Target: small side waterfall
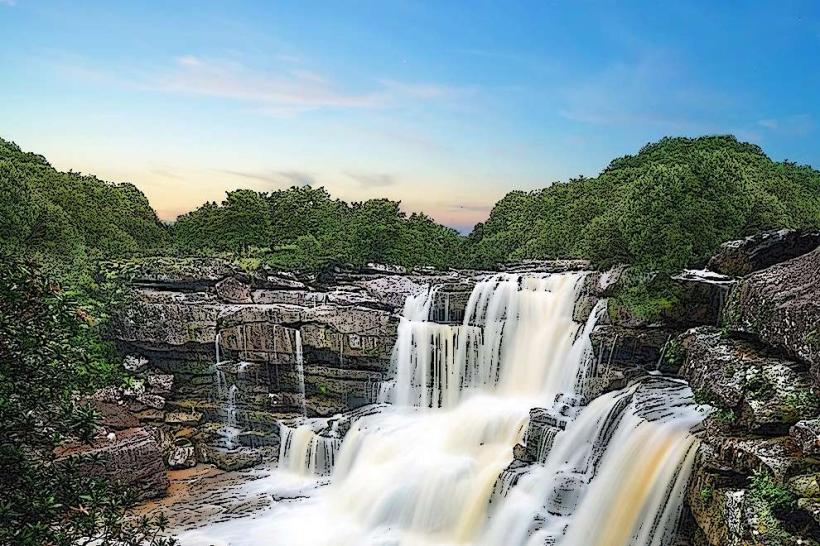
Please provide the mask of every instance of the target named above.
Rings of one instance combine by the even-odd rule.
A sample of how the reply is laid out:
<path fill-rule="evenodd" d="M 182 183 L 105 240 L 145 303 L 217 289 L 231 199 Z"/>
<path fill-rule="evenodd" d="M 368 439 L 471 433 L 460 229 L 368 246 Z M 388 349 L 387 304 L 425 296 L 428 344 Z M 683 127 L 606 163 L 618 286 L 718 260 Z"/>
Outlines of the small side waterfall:
<path fill-rule="evenodd" d="M 294 427 L 290 427 L 280 423 L 280 435 L 279 468 L 304 476 L 329 475 L 333 469 L 336 461 L 336 457 L 342 442 L 341 438 L 335 435 L 328 436 L 316 433 L 311 422 Z M 318 420 L 313 422 L 323 426 L 324 421 Z"/>
<path fill-rule="evenodd" d="M 296 368 L 298 379 L 301 401 L 302 415 L 307 417 L 305 382 L 303 349 L 300 329 L 295 329 L 295 352 Z"/>

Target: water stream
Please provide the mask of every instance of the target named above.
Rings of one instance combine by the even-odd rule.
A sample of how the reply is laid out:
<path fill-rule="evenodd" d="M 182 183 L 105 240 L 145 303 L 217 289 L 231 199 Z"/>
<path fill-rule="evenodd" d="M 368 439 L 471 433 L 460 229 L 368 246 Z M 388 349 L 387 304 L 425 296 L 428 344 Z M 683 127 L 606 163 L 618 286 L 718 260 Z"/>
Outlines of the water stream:
<path fill-rule="evenodd" d="M 334 421 L 310 419 L 281 428 L 279 472 L 315 482 L 300 499 L 278 503 L 257 517 L 226 521 L 182 536 L 183 544 L 281 545 L 528 545 L 559 544 L 565 546 L 669 545 L 673 537 L 696 442 L 690 431 L 703 418 L 684 383 L 657 376 L 586 403 L 585 390 L 593 365 L 589 333 L 603 313 L 603 304 L 597 305 L 584 325 L 571 320 L 584 274 L 501 274 L 479 281 L 470 295 L 462 324 L 439 324 L 428 320 L 437 289 L 406 298 L 393 357 L 394 381 L 379 394 L 385 404 L 354 419 L 342 440 Z M 515 474 L 505 470 L 513 459 L 513 445 L 524 441 L 531 408 L 540 407 L 556 426 L 538 446 L 539 461 Z"/>

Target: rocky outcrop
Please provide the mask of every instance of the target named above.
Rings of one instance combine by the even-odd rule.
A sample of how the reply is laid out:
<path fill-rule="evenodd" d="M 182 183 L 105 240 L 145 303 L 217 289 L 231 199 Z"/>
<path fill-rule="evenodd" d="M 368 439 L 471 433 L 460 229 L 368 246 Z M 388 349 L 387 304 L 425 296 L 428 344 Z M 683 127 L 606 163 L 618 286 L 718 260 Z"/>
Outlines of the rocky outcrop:
<path fill-rule="evenodd" d="M 789 355 L 810 365 L 815 382 L 820 386 L 820 247 L 811 252 L 752 274 L 741 280 L 731 294 L 723 315 L 725 324 L 730 330 L 755 336 L 765 343 L 782 351 Z"/>
<path fill-rule="evenodd" d="M 746 340 L 730 339 L 715 328 L 701 327 L 686 332 L 678 340 L 686 356 L 680 371 L 700 399 L 722 409 L 724 419 L 751 432 L 773 434 L 787 434 L 790 427 L 802 419 L 809 419 L 820 413 L 820 399 L 814 391 L 806 366 L 790 360 L 768 355 L 765 346 Z"/>
<path fill-rule="evenodd" d="M 57 452 L 57 464 L 71 460 L 81 474 L 103 478 L 121 485 L 134 494 L 135 500 L 142 500 L 163 495 L 169 484 L 161 452 L 153 434 L 144 428 L 138 427 L 118 431 L 95 439 L 91 444 L 67 444 L 60 447 Z"/>
<path fill-rule="evenodd" d="M 723 243 L 718 251 L 709 261 L 707 267 L 711 271 L 732 276 L 744 276 L 807 253 L 820 246 L 820 230 L 799 230 L 783 229 L 783 230 L 763 232 L 743 239 L 730 241 Z"/>

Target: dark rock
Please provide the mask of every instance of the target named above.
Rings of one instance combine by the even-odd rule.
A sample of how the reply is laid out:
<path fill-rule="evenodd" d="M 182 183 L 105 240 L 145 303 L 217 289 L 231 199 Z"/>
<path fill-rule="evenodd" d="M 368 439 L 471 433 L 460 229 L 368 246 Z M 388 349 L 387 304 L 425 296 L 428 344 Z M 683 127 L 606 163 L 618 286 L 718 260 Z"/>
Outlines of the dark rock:
<path fill-rule="evenodd" d="M 794 440 L 805 455 L 810 456 L 820 456 L 820 419 L 816 418 L 815 419 L 800 421 L 790 428 L 790 435 Z"/>
<path fill-rule="evenodd" d="M 100 416 L 96 423 L 108 430 L 121 430 L 135 428 L 140 426 L 140 422 L 135 415 L 128 411 L 128 409 L 121 404 L 92 400 L 88 402 Z"/>
<path fill-rule="evenodd" d="M 251 288 L 248 284 L 242 282 L 236 277 L 232 276 L 224 279 L 215 285 L 215 290 L 219 299 L 227 303 L 252 303 Z"/>
<path fill-rule="evenodd" d="M 631 328 L 614 325 L 598 325 L 593 329 L 590 336 L 596 361 L 602 364 L 629 367 L 639 367 L 649 371 L 660 369 L 665 369 L 665 361 L 662 357 L 664 348 L 673 337 L 674 331 L 662 328 Z"/>
<path fill-rule="evenodd" d="M 807 231 L 784 229 L 783 230 L 763 232 L 743 239 L 723 243 L 718 251 L 710 260 L 707 267 L 711 270 L 723 274 L 735 276 L 743 276 L 804 254 L 811 251 L 820 246 L 820 231 L 815 230 Z"/>
<path fill-rule="evenodd" d="M 725 338 L 716 328 L 702 327 L 687 331 L 678 341 L 686 357 L 679 373 L 688 381 L 695 393 L 707 402 L 732 413 L 724 417 L 746 427 L 750 431 L 772 434 L 786 434 L 789 426 L 803 419 L 813 417 L 820 409 L 820 399 L 813 393 L 811 380 L 801 365 L 791 361 L 766 355 L 762 346 L 748 341 Z"/>
<path fill-rule="evenodd" d="M 756 335 L 763 341 L 810 365 L 815 383 L 820 387 L 820 248 L 811 252 L 752 274 L 741 280 L 731 292 L 723 317 L 726 326 L 735 331 Z"/>
<path fill-rule="evenodd" d="M 138 500 L 163 496 L 169 484 L 160 448 L 152 434 L 144 428 L 131 428 L 114 433 L 113 440 L 105 437 L 96 439 L 92 444 L 70 444 L 62 446 L 57 450 L 58 462 L 70 458 L 76 461 L 78 470 L 87 476 L 101 477 L 126 486 L 135 493 Z"/>

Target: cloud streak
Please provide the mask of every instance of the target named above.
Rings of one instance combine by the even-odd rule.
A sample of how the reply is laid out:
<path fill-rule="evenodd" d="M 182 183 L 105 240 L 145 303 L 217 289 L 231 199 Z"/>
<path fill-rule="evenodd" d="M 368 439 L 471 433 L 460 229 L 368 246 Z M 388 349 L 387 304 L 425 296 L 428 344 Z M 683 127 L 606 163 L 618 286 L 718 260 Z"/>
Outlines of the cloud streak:
<path fill-rule="evenodd" d="M 301 171 L 243 171 L 224 169 L 218 169 L 217 172 L 255 181 L 260 182 L 277 187 L 304 186 L 310 185 L 313 186 L 317 185 L 315 177 L 308 173 Z"/>
<path fill-rule="evenodd" d="M 345 174 L 359 183 L 363 187 L 369 188 L 386 187 L 395 185 L 397 182 L 396 177 L 392 175 L 383 173 L 372 173 L 350 172 L 346 172 Z"/>
<path fill-rule="evenodd" d="M 141 86 L 149 90 L 166 93 L 203 96 L 230 100 L 251 104 L 256 112 L 274 116 L 291 116 L 315 110 L 330 109 L 372 110 L 396 108 L 410 101 L 435 101 L 450 100 L 462 94 L 463 90 L 440 84 L 415 82 L 409 83 L 386 79 L 377 80 L 367 89 L 357 91 L 345 90 L 324 75 L 307 69 L 290 67 L 278 71 L 253 69 L 237 61 L 202 57 L 193 55 L 185 55 L 176 58 L 172 66 L 150 76 Z"/>

